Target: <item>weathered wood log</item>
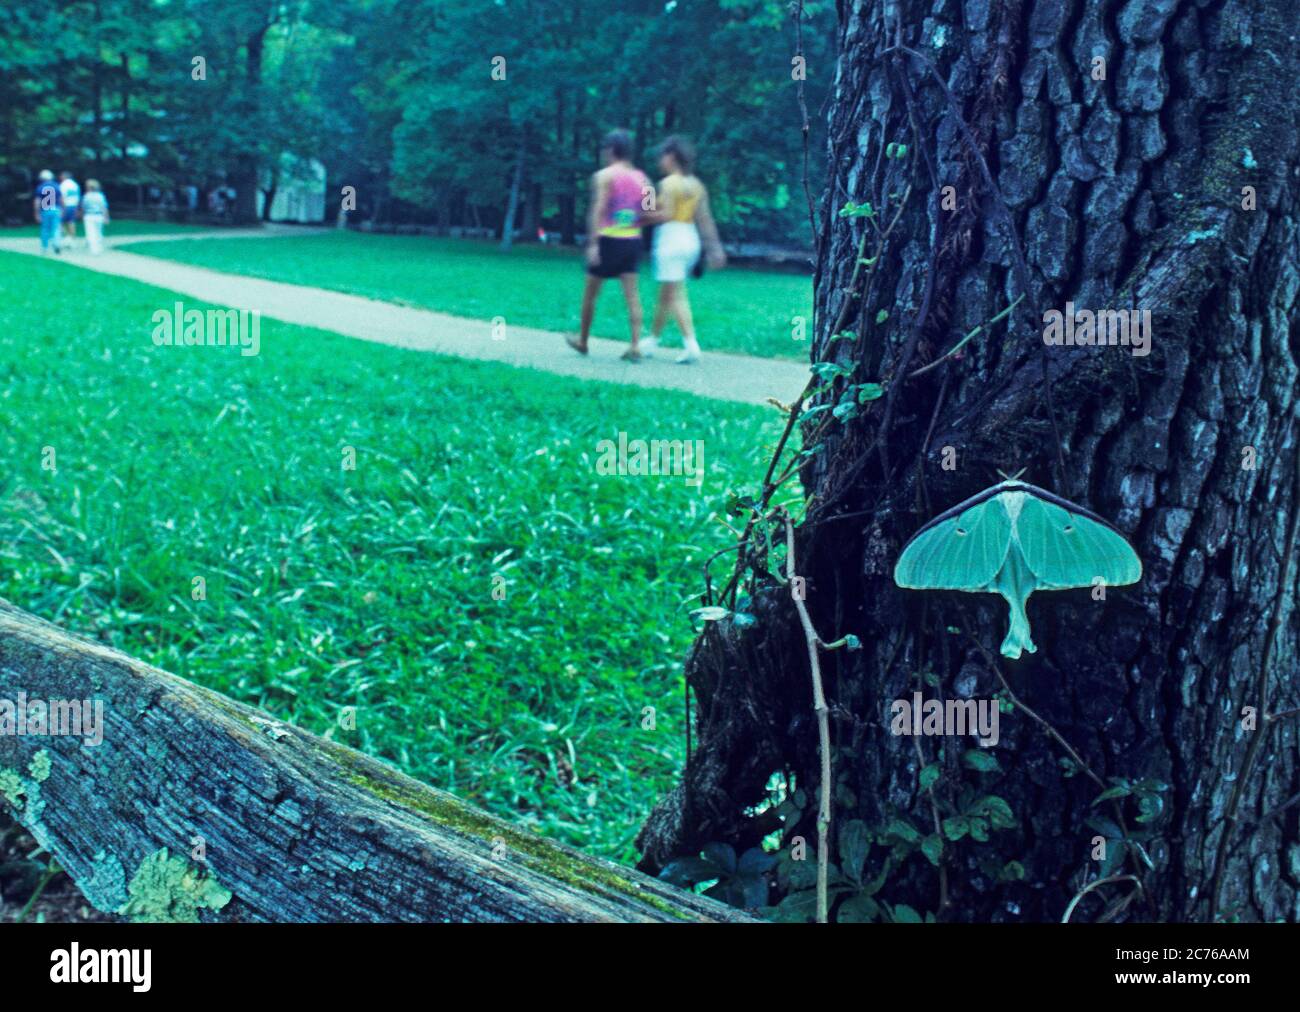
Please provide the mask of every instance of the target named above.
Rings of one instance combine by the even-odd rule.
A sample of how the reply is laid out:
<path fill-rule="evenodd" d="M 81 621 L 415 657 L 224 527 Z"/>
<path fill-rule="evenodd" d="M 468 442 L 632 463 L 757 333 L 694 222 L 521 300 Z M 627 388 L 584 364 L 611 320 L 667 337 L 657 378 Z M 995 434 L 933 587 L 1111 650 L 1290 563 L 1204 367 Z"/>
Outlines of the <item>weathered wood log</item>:
<path fill-rule="evenodd" d="M 741 912 L 525 832 L 348 748 L 269 718 L 265 714 L 98 644 L 79 639 L 0 600 L 0 795 L 97 908 L 139 920 L 304 921 L 746 921 Z"/>

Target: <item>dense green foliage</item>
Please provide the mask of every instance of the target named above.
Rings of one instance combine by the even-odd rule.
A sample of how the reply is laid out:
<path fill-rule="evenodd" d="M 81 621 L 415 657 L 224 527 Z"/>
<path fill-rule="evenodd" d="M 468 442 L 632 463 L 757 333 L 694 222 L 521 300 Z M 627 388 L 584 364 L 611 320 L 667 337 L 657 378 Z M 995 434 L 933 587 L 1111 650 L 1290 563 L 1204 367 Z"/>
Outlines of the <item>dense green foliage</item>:
<path fill-rule="evenodd" d="M 517 247 L 506 254 L 487 241 L 384 236 L 349 232 L 265 240 L 220 239 L 208 241 L 143 243 L 127 246 L 131 251 L 224 271 L 325 288 L 480 319 L 503 317 L 508 324 L 559 331 L 576 329 L 581 268 L 577 252 L 559 247 Z M 706 348 L 772 357 L 807 358 L 807 342 L 794 339 L 793 317 L 812 318 L 812 284 L 806 276 L 730 267 L 691 284 L 690 296 L 697 333 Z M 595 334 L 625 340 L 628 327 L 625 307 L 616 285 L 609 285 L 598 305 Z M 657 291 L 648 268 L 642 267 L 642 297 L 648 324 Z M 665 346 L 681 343 L 674 324 L 664 332 Z"/>
<path fill-rule="evenodd" d="M 301 159 L 320 158 L 329 173 L 328 214 L 338 209 L 343 186 L 355 186 L 358 211 L 366 216 L 501 226 L 517 175 L 521 210 L 516 220 L 530 236 L 543 221 L 567 234 L 581 225 L 586 179 L 596 166 L 598 139 L 611 127 L 634 129 L 640 158 L 665 134 L 684 131 L 701 144 L 701 172 L 711 186 L 725 234 L 807 243 L 807 202 L 803 192 L 801 118 L 791 62 L 798 44 L 789 6 L 777 0 L 626 0 L 613 10 L 606 0 L 299 0 L 289 3 L 219 0 L 10 0 L 0 24 L 0 177 L 6 218 L 23 217 L 32 173 L 44 167 L 100 177 L 112 194 L 134 195 L 136 186 L 236 185 L 244 219 L 254 215 L 253 187 L 275 185 L 274 173 Z M 830 84 L 832 5 L 816 0 L 804 6 L 805 95 L 813 122 Z M 814 137 L 812 178 L 818 179 L 821 144 Z"/>
<path fill-rule="evenodd" d="M 772 411 L 409 352 L 264 320 L 261 356 L 245 358 L 226 348 L 154 348 L 150 314 L 174 300 L 172 293 L 53 262 L 0 253 L 0 458 L 0 597 L 314 731 L 327 733 L 519 823 L 613 857 L 630 858 L 632 836 L 649 806 L 672 782 L 683 755 L 680 659 L 689 644 L 703 561 L 727 534 L 709 516 L 724 504 L 732 475 L 756 477 L 755 449 L 774 441 L 778 418 Z M 676 478 L 596 475 L 597 441 L 621 430 L 633 437 L 702 439 L 707 471 L 701 491 Z M 355 731 L 339 728 L 341 710 L 357 706 Z M 356 449 L 356 471 L 342 470 L 343 449 Z M 206 600 L 194 600 L 193 577 L 205 577 Z M 44 447 L 54 447 L 56 471 L 43 469 Z M 656 709 L 655 730 L 642 729 L 647 705 Z"/>

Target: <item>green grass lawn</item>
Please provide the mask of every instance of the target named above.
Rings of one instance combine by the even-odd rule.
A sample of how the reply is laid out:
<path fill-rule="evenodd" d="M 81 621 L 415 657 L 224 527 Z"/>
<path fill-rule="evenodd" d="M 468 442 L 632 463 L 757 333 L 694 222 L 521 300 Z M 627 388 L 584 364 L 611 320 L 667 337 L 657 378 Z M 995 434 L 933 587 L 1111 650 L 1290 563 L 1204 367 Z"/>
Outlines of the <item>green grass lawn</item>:
<path fill-rule="evenodd" d="M 732 487 L 754 486 L 780 420 L 769 410 L 414 353 L 266 320 L 258 358 L 224 348 L 157 348 L 151 343 L 152 313 L 175 302 L 173 293 L 34 257 L 0 255 L 0 597 L 314 731 L 329 734 L 523 825 L 617 859 L 631 859 L 633 836 L 652 803 L 672 784 L 683 756 L 681 660 L 690 641 L 703 559 L 731 538 L 710 516 Z M 703 439 L 707 472 L 701 491 L 676 478 L 596 475 L 597 441 L 623 430 L 632 438 Z M 340 710 L 357 707 L 356 731 L 338 729 Z M 642 730 L 643 707 L 656 708 L 656 730 Z M 206 579 L 206 600 L 192 599 L 195 576 Z M 41 468 L 46 446 L 54 448 L 56 471 Z M 356 470 L 341 469 L 348 447 L 356 449 Z"/>
<path fill-rule="evenodd" d="M 154 222 L 114 218 L 104 227 L 107 236 L 142 235 L 151 235 L 209 230 L 207 226 L 184 224 L 166 221 Z M 15 228 L 0 228 L 0 238 L 23 237 L 39 237 L 39 227 L 34 224 Z M 84 236 L 83 224 L 78 221 L 78 238 Z"/>
<path fill-rule="evenodd" d="M 502 253 L 492 241 L 332 232 L 325 235 L 268 239 L 226 239 L 180 243 L 144 243 L 128 246 L 131 251 L 230 272 L 329 289 L 481 319 L 503 316 L 508 323 L 557 331 L 576 331 L 584 271 L 579 251 L 554 246 L 518 245 L 509 253 Z M 812 285 L 809 276 L 730 266 L 690 283 L 689 290 L 697 333 L 703 347 L 770 357 L 807 359 L 807 342 L 792 338 L 792 317 L 812 318 Z M 593 331 L 598 336 L 627 339 L 628 327 L 619 285 L 612 281 L 602 291 Z M 647 260 L 641 268 L 641 288 L 647 331 L 651 322 L 656 289 Z M 665 331 L 665 345 L 680 346 L 680 336 L 672 323 Z"/>

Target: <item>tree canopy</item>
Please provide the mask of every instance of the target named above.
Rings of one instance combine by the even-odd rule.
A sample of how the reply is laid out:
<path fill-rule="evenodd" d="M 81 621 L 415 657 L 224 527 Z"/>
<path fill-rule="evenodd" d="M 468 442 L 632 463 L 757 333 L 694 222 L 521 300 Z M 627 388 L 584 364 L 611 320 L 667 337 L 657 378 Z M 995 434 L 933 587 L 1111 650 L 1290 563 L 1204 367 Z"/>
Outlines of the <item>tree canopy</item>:
<path fill-rule="evenodd" d="M 357 0 L 268 3 L 261 0 L 13 0 L 0 27 L 0 175 L 5 219 L 23 219 L 32 175 L 44 167 L 98 177 L 110 192 L 129 199 L 145 187 L 235 185 L 242 219 L 255 215 L 254 189 L 285 164 L 318 158 L 327 169 L 332 210 L 343 186 L 355 186 L 358 212 L 382 221 L 476 224 L 501 230 L 515 179 L 526 232 L 542 222 L 571 239 L 602 134 L 618 126 L 634 131 L 637 159 L 650 162 L 654 143 L 675 132 L 695 139 L 718 217 L 731 236 L 801 244 L 807 240 L 799 86 L 816 123 L 834 65 L 833 6 L 823 0 L 806 4 L 800 42 L 787 4 L 774 0 L 629 0 L 614 9 L 599 0 L 460 0 Z M 811 174 L 819 179 L 822 144 L 813 137 Z"/>

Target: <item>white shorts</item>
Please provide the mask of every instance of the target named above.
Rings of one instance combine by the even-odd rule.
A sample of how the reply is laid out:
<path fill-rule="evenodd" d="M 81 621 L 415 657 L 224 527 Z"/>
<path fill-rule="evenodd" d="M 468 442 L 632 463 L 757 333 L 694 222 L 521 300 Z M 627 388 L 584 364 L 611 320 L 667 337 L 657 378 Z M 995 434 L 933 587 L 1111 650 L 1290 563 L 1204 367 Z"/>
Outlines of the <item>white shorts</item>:
<path fill-rule="evenodd" d="M 684 282 L 701 255 L 701 245 L 698 231 L 694 223 L 670 221 L 655 227 L 652 253 L 655 280 L 659 282 Z"/>

